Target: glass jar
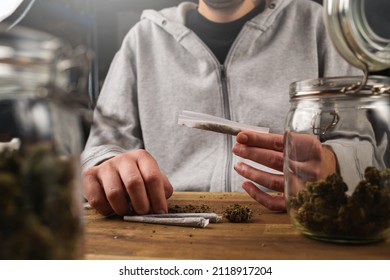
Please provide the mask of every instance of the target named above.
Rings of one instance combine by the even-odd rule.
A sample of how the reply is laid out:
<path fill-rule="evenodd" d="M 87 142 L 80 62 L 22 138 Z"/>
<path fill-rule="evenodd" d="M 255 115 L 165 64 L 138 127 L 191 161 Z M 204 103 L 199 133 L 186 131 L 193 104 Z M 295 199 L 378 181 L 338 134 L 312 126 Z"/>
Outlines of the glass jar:
<path fill-rule="evenodd" d="M 367 72 L 375 72 L 390 68 L 390 30 L 389 26 L 390 22 L 389 15 L 390 5 L 390 1 L 386 0 L 324 0 L 323 4 L 324 8 L 324 21 L 326 25 L 328 34 L 331 39 L 333 44 L 338 51 L 348 63 Z"/>
<path fill-rule="evenodd" d="M 291 105 L 286 122 L 284 168 L 286 203 L 287 211 L 295 227 L 306 236 L 316 239 L 337 242 L 360 243 L 373 242 L 385 239 L 390 236 L 390 77 L 370 76 L 365 87 L 356 92 L 355 88 L 361 81 L 362 77 L 342 77 L 305 80 L 293 83 L 290 87 L 290 99 Z"/>
<path fill-rule="evenodd" d="M 0 111 L 0 210 L 0 239 L 3 243 L 0 247 L 0 259 L 79 259 L 83 257 L 83 210 L 79 162 L 79 157 L 82 146 L 82 137 L 79 116 L 64 101 L 70 92 L 76 93 L 74 74 L 75 64 L 69 67 L 73 61 L 71 49 L 64 42 L 47 34 L 23 28 L 17 28 L 7 31 L 0 26 Z"/>

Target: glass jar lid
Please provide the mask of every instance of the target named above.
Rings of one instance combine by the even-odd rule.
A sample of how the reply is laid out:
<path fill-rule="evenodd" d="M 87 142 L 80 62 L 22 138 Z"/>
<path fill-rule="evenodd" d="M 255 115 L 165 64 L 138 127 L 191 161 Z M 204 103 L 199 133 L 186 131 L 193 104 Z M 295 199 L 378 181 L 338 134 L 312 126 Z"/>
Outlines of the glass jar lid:
<path fill-rule="evenodd" d="M 361 77 L 357 76 L 351 76 L 349 77 L 337 77 L 313 79 L 309 79 L 295 82 L 290 85 L 290 98 L 292 99 L 307 96 L 319 96 L 323 97 L 330 96 L 343 96 L 347 95 L 360 96 L 370 96 L 386 94 L 390 96 L 390 77 L 380 76 L 369 76 L 365 85 L 357 92 L 355 87 L 360 87 Z"/>
<path fill-rule="evenodd" d="M 66 43 L 51 35 L 40 31 L 18 26 L 8 31 L 5 24 L 0 24 L 0 70 L 4 79 L 12 80 L 19 79 L 19 83 L 26 89 L 35 89 L 39 87 L 58 83 L 58 64 L 70 55 L 70 48 Z"/>
<path fill-rule="evenodd" d="M 328 33 L 335 47 L 340 53 L 350 64 L 367 72 L 379 71 L 390 67 L 390 0 L 325 0 L 324 3 L 325 22 Z"/>
<path fill-rule="evenodd" d="M 51 35 L 40 31 L 22 27 L 16 27 L 8 31 L 5 24 L 0 24 L 0 62 L 15 65 L 26 67 L 33 65 L 45 65 L 52 64 L 54 60 L 58 59 L 58 55 L 64 55 L 65 49 L 69 48 L 63 41 Z"/>
<path fill-rule="evenodd" d="M 0 24 L 0 37 L 1 41 L 0 48 L 0 62 L 23 66 L 27 66 L 35 64 L 51 64 L 59 55 L 63 55 L 69 47 L 66 43 L 55 37 L 47 33 L 32 29 L 18 26 L 8 30 L 6 24 Z"/>
<path fill-rule="evenodd" d="M 9 30 L 7 29 L 7 25 L 0 23 L 0 69 L 1 77 L 0 82 L 2 85 L 12 83 L 20 88 L 20 91 L 27 91 L 34 92 L 40 96 L 56 93 L 67 94 L 86 92 L 88 83 L 88 78 L 89 64 L 93 55 L 83 46 L 78 46 L 74 47 L 67 42 L 48 33 L 24 27 L 16 26 Z"/>

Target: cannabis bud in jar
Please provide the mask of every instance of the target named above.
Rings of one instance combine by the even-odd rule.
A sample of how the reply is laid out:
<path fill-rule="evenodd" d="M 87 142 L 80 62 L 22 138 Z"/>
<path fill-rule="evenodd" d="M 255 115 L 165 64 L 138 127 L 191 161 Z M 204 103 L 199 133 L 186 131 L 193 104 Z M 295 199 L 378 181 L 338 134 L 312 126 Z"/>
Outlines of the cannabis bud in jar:
<path fill-rule="evenodd" d="M 0 238 L 2 242 L 0 249 L 0 259 L 73 259 L 81 257 L 80 243 L 82 235 L 82 230 L 79 211 L 75 202 L 77 194 L 74 193 L 74 165 L 72 159 L 60 157 L 56 154 L 52 144 L 48 142 L 32 144 L 22 150 L 0 150 L 0 210 Z"/>
<path fill-rule="evenodd" d="M 231 222 L 236 223 L 246 222 L 250 220 L 252 213 L 251 209 L 246 206 L 243 206 L 238 204 L 234 204 L 227 207 L 222 215 L 226 218 Z"/>
<path fill-rule="evenodd" d="M 324 180 L 306 183 L 306 187 L 288 199 L 288 204 L 293 220 L 307 231 L 326 236 L 332 236 L 354 240 L 365 240 L 370 239 L 377 240 L 386 238 L 390 232 L 390 168 L 381 171 L 374 167 L 368 167 L 365 171 L 365 180 L 360 181 L 351 196 L 346 194 L 348 188 L 341 177 L 337 174 L 333 174 L 329 176 Z"/>

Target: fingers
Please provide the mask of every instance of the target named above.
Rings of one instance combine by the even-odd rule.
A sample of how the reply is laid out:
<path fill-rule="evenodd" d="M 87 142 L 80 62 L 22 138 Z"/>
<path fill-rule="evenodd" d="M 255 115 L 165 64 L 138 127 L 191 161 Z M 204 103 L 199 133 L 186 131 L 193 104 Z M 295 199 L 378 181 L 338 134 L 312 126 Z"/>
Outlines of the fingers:
<path fill-rule="evenodd" d="M 296 161 L 288 160 L 288 170 L 297 176 L 298 176 L 304 181 L 315 181 L 319 179 L 320 177 L 321 171 L 321 167 L 318 162 L 314 161 L 308 162 L 300 162 Z"/>
<path fill-rule="evenodd" d="M 165 192 L 164 185 L 165 182 L 163 177 L 156 162 L 147 152 L 141 154 L 137 160 L 139 169 L 145 186 L 146 192 L 150 202 L 153 213 L 167 213 L 168 209 Z"/>
<path fill-rule="evenodd" d="M 248 131 L 243 131 L 237 135 L 236 140 L 238 143 L 247 145 L 248 146 L 256 147 L 281 152 L 283 152 L 284 144 L 284 140 L 282 135 L 267 133 L 263 133 Z"/>
<path fill-rule="evenodd" d="M 336 158 L 331 148 L 324 145 L 314 136 L 289 132 L 290 133 L 286 133 L 286 153 L 288 168 L 290 171 L 300 177 L 304 181 L 314 181 L 325 178 L 330 174 L 332 174 L 336 172 L 337 163 Z"/>
<path fill-rule="evenodd" d="M 297 161 L 301 161 L 320 160 L 321 158 L 321 143 L 315 136 L 304 134 L 294 133 L 290 132 L 286 134 L 286 140 L 288 149 L 288 153 L 287 155 L 289 159 Z"/>
<path fill-rule="evenodd" d="M 118 167 L 119 176 L 123 184 L 126 193 L 123 194 L 123 196 L 129 196 L 131 203 L 131 207 L 139 214 L 146 214 L 150 212 L 150 204 L 147 193 L 143 178 L 138 167 L 137 162 L 127 155 L 123 154 L 117 156 L 116 163 Z"/>
<path fill-rule="evenodd" d="M 100 166 L 94 167 L 87 170 L 83 175 L 83 181 L 86 197 L 91 206 L 95 208 L 99 213 L 106 216 L 115 213 L 119 215 L 124 215 L 130 212 L 128 197 L 124 189 L 122 180 L 113 162 L 110 160 Z"/>
<path fill-rule="evenodd" d="M 273 196 L 263 191 L 262 191 L 258 188 L 251 182 L 247 181 L 248 182 L 244 182 L 242 186 L 247 193 L 255 200 L 264 206 L 268 209 L 274 211 L 284 211 L 286 210 L 285 199 L 284 194 Z"/>
<path fill-rule="evenodd" d="M 232 150 L 234 154 L 241 157 L 264 165 L 279 171 L 283 171 L 283 163 L 284 137 L 281 135 L 261 133 L 245 131 L 238 134 L 236 138 L 237 143 L 234 145 Z M 255 168 L 242 162 L 238 162 L 234 167 L 237 172 L 244 177 L 269 189 L 279 192 L 284 192 L 284 175 L 272 174 Z M 253 183 L 249 181 L 245 181 L 242 186 L 252 198 L 270 210 L 279 211 L 286 211 L 284 195 L 278 196 L 273 196 L 261 190 Z"/>
<path fill-rule="evenodd" d="M 171 197 L 173 193 L 173 188 L 171 184 L 165 174 L 162 174 L 164 182 L 164 186 L 165 198 L 167 199 Z"/>
<path fill-rule="evenodd" d="M 283 171 L 283 136 L 281 135 L 261 133 L 248 131 L 245 131 L 238 134 L 236 138 L 237 142 L 232 148 L 232 152 L 236 155 L 253 161 L 264 165 L 279 171 Z"/>
<path fill-rule="evenodd" d="M 272 174 L 267 172 L 262 171 L 255 168 L 242 162 L 238 162 L 234 167 L 234 168 L 240 175 L 265 187 L 272 190 L 279 192 L 283 192 L 284 190 L 284 179 L 283 175 Z"/>
<path fill-rule="evenodd" d="M 109 162 L 100 169 L 98 173 L 99 179 L 104 190 L 105 195 L 107 200 L 110 204 L 115 213 L 119 215 L 124 215 L 130 212 L 130 209 L 126 193 L 123 187 L 123 184 L 120 176 L 114 164 Z"/>
<path fill-rule="evenodd" d="M 84 195 L 90 205 L 98 211 L 101 215 L 106 216 L 111 214 L 114 212 L 111 206 L 107 200 L 103 189 L 100 183 L 97 178 L 96 173 L 96 168 L 91 168 L 83 173 L 83 177 Z"/>
<path fill-rule="evenodd" d="M 137 214 L 146 214 L 151 212 L 158 213 L 167 213 L 168 209 L 166 199 L 172 195 L 173 189 L 166 176 L 161 173 L 157 163 L 151 155 L 143 150 L 139 150 L 122 154 L 112 158 L 95 167 L 88 169 L 83 175 L 83 181 L 86 197 L 91 205 L 101 214 L 107 215 L 113 212 L 119 215 L 127 215 L 130 211 L 129 201 L 131 201 L 131 205 Z"/>
<path fill-rule="evenodd" d="M 264 165 L 279 171 L 283 171 L 283 153 L 278 151 L 271 150 L 255 147 L 249 146 L 242 144 L 237 143 L 233 146 L 232 151 L 233 153 L 238 156 Z"/>

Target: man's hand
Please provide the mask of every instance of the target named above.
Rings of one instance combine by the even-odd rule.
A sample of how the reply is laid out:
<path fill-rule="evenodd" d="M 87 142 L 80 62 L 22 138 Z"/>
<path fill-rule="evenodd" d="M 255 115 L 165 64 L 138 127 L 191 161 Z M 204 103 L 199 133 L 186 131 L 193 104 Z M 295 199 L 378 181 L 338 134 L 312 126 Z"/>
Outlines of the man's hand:
<path fill-rule="evenodd" d="M 158 213 L 167 213 L 167 199 L 173 194 L 173 188 L 165 175 L 161 172 L 155 159 L 145 150 L 137 150 L 118 155 L 105 161 L 98 165 L 90 168 L 83 172 L 83 179 L 84 193 L 89 203 L 93 207 L 101 214 L 106 216 L 115 213 L 118 215 L 127 215 L 130 211 L 130 204 L 137 214 Z"/>
<path fill-rule="evenodd" d="M 258 163 L 279 171 L 283 171 L 283 150 L 284 144 L 283 135 L 260 133 L 245 131 L 238 134 L 236 138 L 237 143 L 233 147 L 233 153 L 241 157 Z M 237 172 L 244 177 L 250 180 L 250 181 L 245 181 L 242 186 L 250 196 L 270 210 L 281 211 L 285 211 L 285 199 L 283 194 L 284 190 L 284 179 L 283 175 L 269 173 L 255 168 L 242 162 L 238 162 L 234 167 Z M 282 195 L 273 196 L 261 190 L 255 185 L 251 181 L 253 181 L 271 190 L 281 193 Z"/>
<path fill-rule="evenodd" d="M 327 176 L 336 172 L 336 158 L 332 151 L 329 147 L 322 145 L 316 137 L 311 135 L 288 132 L 285 136 L 274 134 L 266 134 L 247 131 L 238 134 L 236 138 L 237 142 L 233 148 L 233 153 L 243 158 L 248 159 L 279 171 L 284 171 L 287 177 L 290 190 L 294 193 L 303 187 L 307 181 L 314 181 L 326 178 Z M 277 211 L 286 210 L 284 191 L 284 184 L 285 180 L 283 175 L 278 175 L 259 170 L 244 163 L 240 162 L 236 164 L 235 169 L 239 174 L 251 181 L 245 181 L 242 186 L 247 191 L 249 195 L 268 209 Z M 275 196 L 262 191 L 252 181 L 281 194 Z M 284 167 L 284 153 L 287 166 Z M 287 149 L 283 150 L 286 145 Z"/>
<path fill-rule="evenodd" d="M 330 147 L 324 145 L 318 140 L 316 136 L 291 132 L 285 134 L 286 149 L 285 151 L 287 167 L 285 171 L 285 175 L 288 174 L 288 182 L 291 193 L 295 193 L 304 187 L 306 182 L 312 182 L 324 179 L 329 175 L 337 172 L 336 169 L 337 163 L 335 155 Z"/>

